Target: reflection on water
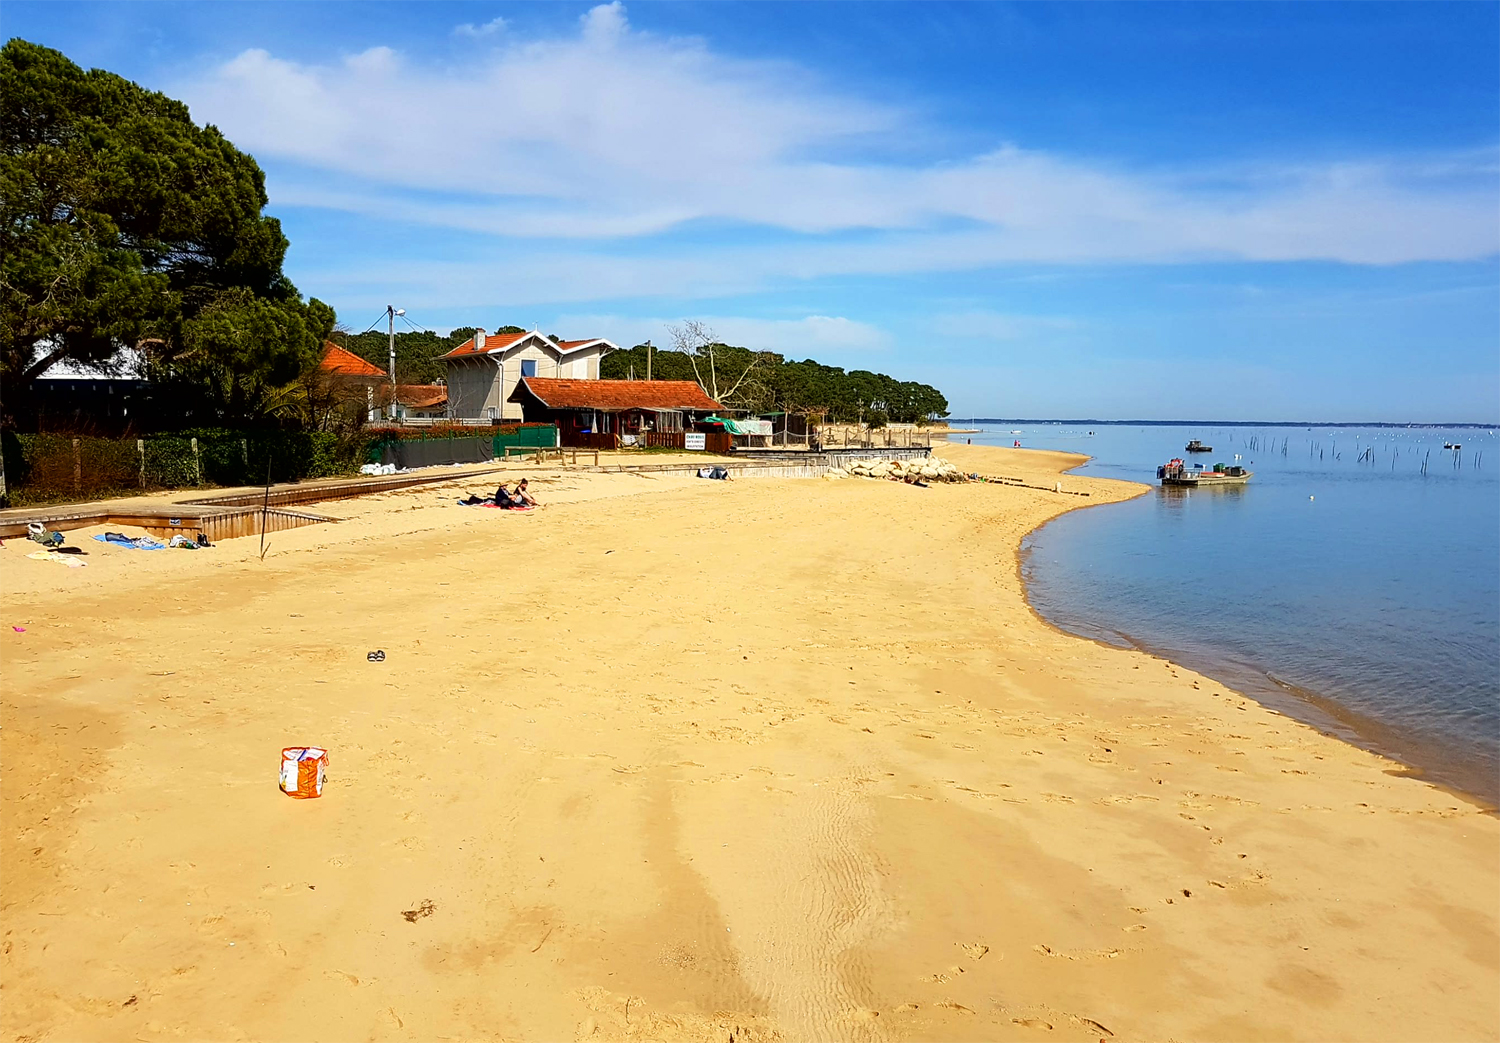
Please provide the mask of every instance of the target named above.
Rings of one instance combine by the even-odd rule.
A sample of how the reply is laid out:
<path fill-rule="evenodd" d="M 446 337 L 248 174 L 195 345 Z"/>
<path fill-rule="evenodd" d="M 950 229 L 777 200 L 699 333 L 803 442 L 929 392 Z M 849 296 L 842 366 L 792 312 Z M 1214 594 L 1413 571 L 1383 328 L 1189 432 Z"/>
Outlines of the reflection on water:
<path fill-rule="evenodd" d="M 1346 736 L 1356 734 L 1444 781 L 1496 801 L 1500 792 L 1500 441 L 1490 431 L 1192 428 L 1095 425 L 1093 434 L 1059 425 L 1030 427 L 1014 435 L 1006 432 L 973 440 L 1088 453 L 1087 473 L 1154 483 L 1155 469 L 1194 437 L 1215 445 L 1226 462 L 1238 454 L 1255 475 L 1247 485 L 1194 488 L 1158 486 L 1137 501 L 1064 515 L 1028 538 L 1023 566 L 1030 598 L 1043 615 L 1067 629 L 1098 639 L 1146 646 Z M 1444 440 L 1463 443 L 1460 453 L 1442 450 Z"/>
<path fill-rule="evenodd" d="M 1156 485 L 1156 493 L 1163 501 L 1174 501 L 1163 506 L 1173 507 L 1190 499 L 1195 496 L 1211 496 L 1238 499 L 1246 493 L 1248 484 L 1207 486 L 1200 488 L 1194 488 L 1178 485 Z"/>

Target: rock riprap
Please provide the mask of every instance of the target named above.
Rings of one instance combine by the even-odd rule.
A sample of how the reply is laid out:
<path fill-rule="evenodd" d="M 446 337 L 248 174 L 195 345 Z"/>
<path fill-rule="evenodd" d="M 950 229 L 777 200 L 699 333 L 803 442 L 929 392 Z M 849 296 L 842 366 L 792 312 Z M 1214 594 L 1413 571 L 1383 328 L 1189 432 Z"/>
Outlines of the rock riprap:
<path fill-rule="evenodd" d="M 834 467 L 823 476 L 831 481 L 853 477 L 874 479 L 915 480 L 934 482 L 963 482 L 968 480 L 967 476 L 947 460 L 940 458 L 925 459 L 860 461 L 845 467 Z"/>

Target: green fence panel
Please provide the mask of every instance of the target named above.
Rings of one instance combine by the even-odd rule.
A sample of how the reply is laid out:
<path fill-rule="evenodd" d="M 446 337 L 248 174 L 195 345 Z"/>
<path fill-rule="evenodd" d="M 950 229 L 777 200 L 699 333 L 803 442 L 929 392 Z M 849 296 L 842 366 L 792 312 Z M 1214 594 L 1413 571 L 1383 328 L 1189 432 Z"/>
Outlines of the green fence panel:
<path fill-rule="evenodd" d="M 493 439 L 494 454 L 497 458 L 503 456 L 506 447 L 554 448 L 557 444 L 557 428 L 553 425 L 536 425 L 519 427 L 496 434 Z"/>

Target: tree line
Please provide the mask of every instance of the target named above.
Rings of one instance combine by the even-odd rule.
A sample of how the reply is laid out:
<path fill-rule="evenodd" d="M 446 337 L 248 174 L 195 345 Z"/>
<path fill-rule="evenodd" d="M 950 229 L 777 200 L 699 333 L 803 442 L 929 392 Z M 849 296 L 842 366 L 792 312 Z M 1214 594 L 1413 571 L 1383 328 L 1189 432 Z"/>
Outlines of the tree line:
<path fill-rule="evenodd" d="M 601 377 L 618 379 L 645 378 L 695 381 L 725 407 L 758 413 L 781 412 L 821 417 L 834 422 L 863 422 L 878 427 L 890 421 L 911 423 L 947 417 L 949 409 L 945 396 L 932 386 L 866 370 L 847 370 L 810 360 L 787 360 L 782 354 L 721 343 L 703 323 L 691 321 L 670 329 L 673 347 L 665 350 L 642 345 L 609 353 L 601 364 Z"/>

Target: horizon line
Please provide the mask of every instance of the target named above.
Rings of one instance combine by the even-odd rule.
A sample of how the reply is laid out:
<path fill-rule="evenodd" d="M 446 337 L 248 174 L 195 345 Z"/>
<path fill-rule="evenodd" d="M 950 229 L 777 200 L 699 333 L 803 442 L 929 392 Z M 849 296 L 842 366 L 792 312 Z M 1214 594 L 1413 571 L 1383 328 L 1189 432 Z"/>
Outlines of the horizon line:
<path fill-rule="evenodd" d="M 1057 418 L 951 417 L 946 419 L 950 425 L 959 420 L 971 423 L 1076 424 L 1155 426 L 1275 427 L 1347 427 L 1483 429 L 1500 429 L 1500 423 L 1469 422 L 1311 421 L 1268 421 L 1206 420 L 1151 420 L 1145 419 Z"/>

